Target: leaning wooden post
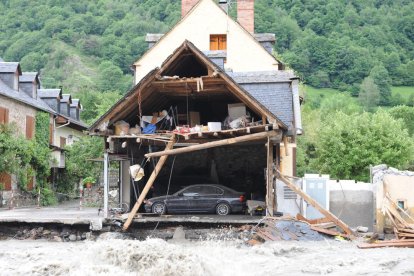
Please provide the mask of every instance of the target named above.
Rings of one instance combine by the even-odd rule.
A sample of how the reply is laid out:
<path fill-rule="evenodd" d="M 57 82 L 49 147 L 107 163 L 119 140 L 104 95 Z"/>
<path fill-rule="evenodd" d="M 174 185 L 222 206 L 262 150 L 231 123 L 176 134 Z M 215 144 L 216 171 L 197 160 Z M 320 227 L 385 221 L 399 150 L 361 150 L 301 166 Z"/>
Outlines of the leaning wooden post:
<path fill-rule="evenodd" d="M 343 230 L 345 233 L 349 235 L 351 239 L 354 237 L 353 231 L 349 228 L 349 226 L 342 221 L 329 211 L 324 208 L 316 201 L 308 195 L 301 189 L 278 172 L 278 178 L 282 181 L 292 190 L 297 194 L 302 197 L 305 201 L 316 209 L 328 219 Z"/>
<path fill-rule="evenodd" d="M 268 136 L 267 143 L 267 166 L 266 187 L 266 199 L 267 215 L 273 216 L 274 214 L 274 197 L 273 176 L 273 144 L 269 137 Z"/>
<path fill-rule="evenodd" d="M 150 189 L 163 166 L 168 157 L 168 155 L 165 155 L 161 156 L 157 163 L 157 164 L 147 182 L 138 199 L 133 208 L 129 214 L 127 220 L 123 226 L 123 231 L 127 230 L 131 223 L 135 215 L 139 209 L 147 194 Z M 172 149 L 175 142 L 175 136 L 173 136 L 166 146 L 165 150 L 169 150 Z"/>

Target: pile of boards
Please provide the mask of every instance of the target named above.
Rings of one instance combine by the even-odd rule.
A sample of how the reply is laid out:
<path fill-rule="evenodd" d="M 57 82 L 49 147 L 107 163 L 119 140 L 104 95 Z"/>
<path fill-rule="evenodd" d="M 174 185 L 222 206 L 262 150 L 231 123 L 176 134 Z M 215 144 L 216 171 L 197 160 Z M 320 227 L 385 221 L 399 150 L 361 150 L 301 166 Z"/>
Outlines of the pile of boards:
<path fill-rule="evenodd" d="M 365 243 L 357 246 L 364 249 L 369 248 L 392 247 L 409 247 L 414 248 L 414 218 L 407 212 L 402 208 L 395 203 L 388 194 L 384 197 L 383 212 L 392 224 L 395 236 L 395 239 L 391 240 L 383 241 L 378 241 L 374 243 Z"/>
<path fill-rule="evenodd" d="M 296 218 L 290 216 L 274 217 L 265 217 L 257 227 L 253 227 L 249 229 L 253 234 L 251 238 L 248 242 L 249 244 L 253 245 L 268 241 L 316 241 L 323 240 L 325 235 L 333 236 L 337 237 L 338 236 L 349 239 L 350 237 L 346 234 L 342 233 L 338 231 L 335 224 L 327 220 L 326 218 L 317 220 L 308 220 L 299 214 Z"/>

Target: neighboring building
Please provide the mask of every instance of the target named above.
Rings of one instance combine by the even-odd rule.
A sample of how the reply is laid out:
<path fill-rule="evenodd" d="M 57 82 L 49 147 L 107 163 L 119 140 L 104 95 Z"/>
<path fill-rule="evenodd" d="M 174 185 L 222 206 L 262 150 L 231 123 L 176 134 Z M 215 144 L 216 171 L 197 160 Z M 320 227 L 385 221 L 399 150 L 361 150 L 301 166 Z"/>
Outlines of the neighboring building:
<path fill-rule="evenodd" d="M 61 93 L 61 89 L 41 89 L 39 77 L 37 72 L 22 72 L 18 62 L 8 62 L 0 61 L 0 124 L 15 123 L 17 133 L 29 139 L 33 139 L 35 132 L 35 120 L 37 112 L 44 112 L 48 113 L 50 118 L 49 123 L 50 134 L 49 141 L 50 146 L 53 150 L 53 155 L 57 161 L 50 165 L 53 168 L 64 168 L 64 145 L 71 143 L 83 135 L 82 131 L 86 130 L 87 126 L 81 122 L 79 116 L 81 108 L 79 100 L 72 100 L 69 96 L 65 103 L 68 105 L 66 112 L 62 114 L 60 110 L 60 102 L 63 97 Z M 4 183 L 6 192 L 17 188 L 17 179 L 13 176 L 5 173 L 0 175 L 0 182 Z M 28 190 L 33 189 L 36 184 L 35 180 L 29 183 Z M 50 90 L 59 92 L 55 93 L 44 92 Z"/>
<path fill-rule="evenodd" d="M 249 198 L 266 198 L 270 210 L 276 210 L 275 201 L 274 167 L 284 174 L 295 175 L 295 136 L 302 133 L 298 84 L 299 80 L 292 71 L 284 70 L 284 65 L 272 55 L 272 48 L 275 38 L 273 34 L 254 34 L 254 0 L 238 0 L 238 23 L 230 18 L 226 11 L 226 4 L 222 3 L 221 7 L 212 0 L 182 0 L 182 18 L 171 31 L 165 34 L 147 34 L 149 50 L 133 65 L 135 80 L 135 86 L 105 114 L 89 128 L 90 134 L 105 137 L 107 151 L 109 155 L 106 160 L 120 160 L 121 201 L 128 203 L 135 200 L 128 171 L 130 164 L 144 164 L 144 156 L 153 150 L 152 146 L 161 151 L 165 144 L 148 136 L 137 139 L 127 133 L 119 135 L 116 131 L 115 123 L 123 121 L 132 126 L 145 124 L 145 119 L 155 123 L 161 110 L 170 110 L 168 119 L 174 121 L 175 125 L 206 125 L 212 122 L 221 122 L 230 116 L 230 108 L 241 107 L 242 114 L 249 114 L 254 121 L 262 121 L 252 129 L 249 127 L 237 129 L 211 131 L 188 134 L 179 133 L 166 135 L 176 135 L 181 146 L 189 146 L 188 143 L 201 144 L 233 137 L 248 136 L 240 140 L 248 139 L 250 133 L 260 133 L 271 138 L 220 148 L 210 148 L 197 152 L 180 155 L 176 163 L 167 162 L 167 167 L 174 168 L 175 176 L 188 177 L 191 173 L 198 176 L 203 174 L 228 186 L 246 193 Z M 165 192 L 168 179 L 154 184 L 153 194 Z M 176 181 L 169 192 L 186 183 Z M 161 170 L 159 178 L 170 174 L 165 170 Z"/>

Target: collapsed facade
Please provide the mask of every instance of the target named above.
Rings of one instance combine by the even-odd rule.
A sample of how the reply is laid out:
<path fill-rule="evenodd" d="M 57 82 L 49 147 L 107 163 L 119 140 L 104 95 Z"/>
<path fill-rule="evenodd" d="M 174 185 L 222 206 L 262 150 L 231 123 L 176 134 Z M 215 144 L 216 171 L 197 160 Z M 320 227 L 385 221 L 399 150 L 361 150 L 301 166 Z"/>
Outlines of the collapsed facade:
<path fill-rule="evenodd" d="M 108 163 L 112 160 L 120 160 L 120 201 L 131 204 L 137 202 L 132 213 L 137 212 L 147 194 L 158 195 L 174 192 L 186 185 L 204 183 L 219 183 L 245 193 L 248 199 L 266 200 L 268 214 L 273 215 L 277 210 L 275 191 L 275 175 L 277 171 L 290 175 L 295 175 L 295 136 L 302 133 L 298 79 L 292 71 L 284 70 L 284 65 L 273 56 L 269 44 L 274 43 L 274 35 L 264 34 L 254 34 L 254 0 L 238 1 L 238 23 L 229 17 L 224 2 L 220 6 L 211 0 L 190 1 L 182 0 L 183 18 L 168 34 L 148 34 L 149 49 L 133 66 L 135 74 L 135 86 L 107 112 L 89 128 L 90 135 L 99 135 L 105 138 L 104 178 L 107 182 Z M 136 164 L 144 167 L 145 177 L 136 183 L 130 176 L 129 167 Z"/>

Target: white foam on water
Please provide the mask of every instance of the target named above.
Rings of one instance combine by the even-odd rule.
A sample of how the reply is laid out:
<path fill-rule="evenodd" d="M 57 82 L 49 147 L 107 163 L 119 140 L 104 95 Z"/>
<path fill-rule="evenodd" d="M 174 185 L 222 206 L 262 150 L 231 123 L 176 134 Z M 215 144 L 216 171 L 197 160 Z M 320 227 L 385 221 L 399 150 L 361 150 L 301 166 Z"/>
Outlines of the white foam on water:
<path fill-rule="evenodd" d="M 334 241 L 302 242 L 269 242 L 258 246 L 250 247 L 237 240 L 221 240 L 213 239 L 202 241 L 166 241 L 159 239 L 148 239 L 144 241 L 120 239 L 117 235 L 96 241 L 65 243 L 42 241 L 18 241 L 14 240 L 0 241 L 0 275 L 144 275 L 148 276 L 177 275 L 277 275 L 281 274 L 300 275 L 370 275 L 387 274 L 402 275 L 414 275 L 414 249 L 390 248 L 363 250 L 357 248 L 355 243 Z"/>

